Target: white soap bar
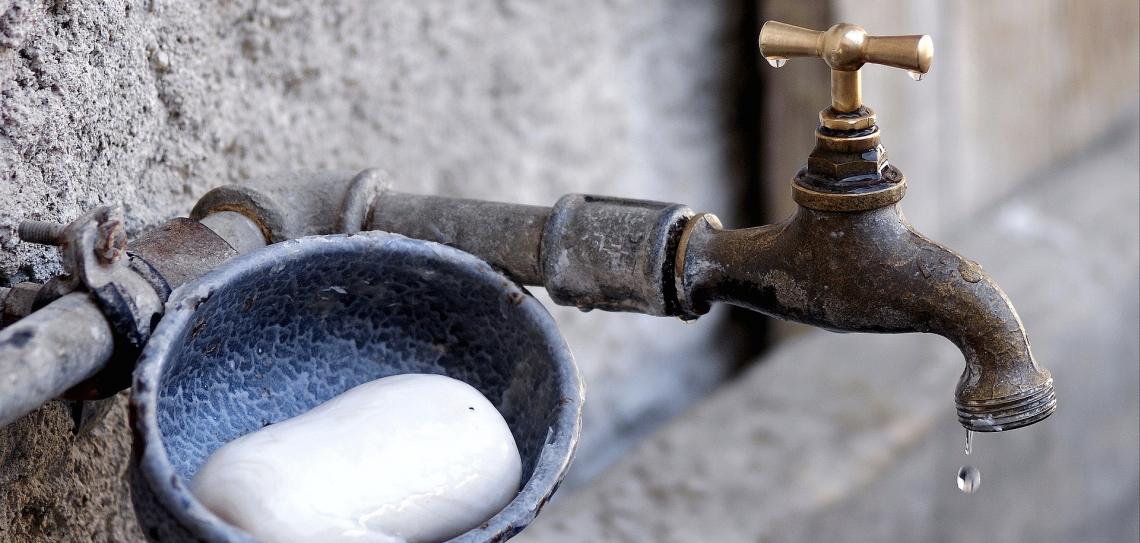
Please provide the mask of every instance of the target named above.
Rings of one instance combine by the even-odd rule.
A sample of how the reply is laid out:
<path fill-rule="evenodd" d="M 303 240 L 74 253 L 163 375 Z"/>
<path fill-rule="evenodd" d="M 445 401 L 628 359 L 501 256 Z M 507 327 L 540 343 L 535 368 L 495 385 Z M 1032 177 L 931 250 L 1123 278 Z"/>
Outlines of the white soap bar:
<path fill-rule="evenodd" d="M 356 387 L 303 414 L 240 437 L 215 451 L 192 480 L 191 490 L 204 505 L 219 516 L 263 542 L 410 542 L 446 540 L 480 525 L 507 505 L 519 491 L 521 460 L 514 438 L 499 412 L 480 392 L 463 382 L 445 376 L 422 374 L 409 374 L 383 378 Z"/>

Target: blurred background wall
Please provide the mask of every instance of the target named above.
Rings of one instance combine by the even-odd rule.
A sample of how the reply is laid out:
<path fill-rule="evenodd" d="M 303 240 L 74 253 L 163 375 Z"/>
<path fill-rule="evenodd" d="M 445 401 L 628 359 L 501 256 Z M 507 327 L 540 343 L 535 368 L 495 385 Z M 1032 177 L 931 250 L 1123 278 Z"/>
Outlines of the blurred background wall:
<path fill-rule="evenodd" d="M 65 221 L 98 204 L 123 203 L 134 233 L 189 208 L 210 187 L 286 170 L 386 168 L 402 190 L 550 205 L 565 192 L 587 192 L 680 202 L 719 214 L 729 227 L 778 220 L 792 209 L 787 182 L 810 152 L 817 111 L 828 103 L 827 70 L 817 61 L 799 60 L 773 71 L 756 54 L 756 33 L 767 18 L 822 29 L 840 20 L 860 23 L 873 33 L 929 33 L 935 38 L 936 60 L 930 76 L 916 84 L 899 71 L 868 67 L 864 79 L 865 101 L 877 110 L 889 156 L 911 179 L 905 210 L 914 224 L 937 238 L 983 227 L 979 217 L 1059 170 L 1072 172 L 1073 198 L 1094 202 L 1098 181 L 1062 168 L 1104 150 L 1137 125 L 1140 24 L 1135 1 L 1078 2 L 1023 0 L 1009 2 L 728 0 L 724 2 L 349 2 L 0 0 L 0 284 L 45 279 L 60 271 L 53 252 L 18 243 L 14 226 L 23 218 Z M 649 317 L 576 310 L 550 306 L 577 358 L 588 387 L 584 436 L 565 490 L 529 536 L 538 540 L 617 538 L 579 503 L 605 503 L 606 485 L 636 485 L 638 463 L 666 443 L 686 442 L 686 427 L 764 418 L 765 409 L 734 409 L 727 391 L 748 398 L 767 394 L 747 387 L 765 349 L 780 349 L 803 329 L 722 307 L 691 326 Z M 0 540 L 138 540 L 123 476 L 130 445 L 121 404 L 91 433 L 73 436 L 65 405 L 49 406 L 0 431 Z M 669 421 L 709 394 L 703 406 L 725 403 L 728 420 Z M 804 526 L 858 526 L 870 513 L 849 510 L 828 523 L 802 516 Z M 1052 306 L 1015 298 L 1027 324 L 1057 314 Z M 686 444 L 692 466 L 715 461 L 700 441 Z M 1138 227 L 1132 207 L 1105 227 L 1131 233 Z M 1127 311 L 1110 337 L 1136 342 Z M 746 526 L 724 540 L 779 536 Z M 652 540 L 639 518 L 626 540 Z M 809 390 L 802 394 L 837 408 L 841 401 Z M 560 518 L 584 519 L 564 531 L 547 525 Z M 826 344 L 829 351 L 804 350 L 801 356 L 865 347 Z M 1138 183 L 1128 160 L 1114 175 Z M 805 498 L 805 509 L 822 512 L 830 502 Z M 1121 270 L 1136 269 L 1131 253 L 1122 253 Z M 1121 394 L 1091 385 L 1082 394 Z M 646 502 L 643 515 L 671 510 Z M 1041 280 L 1011 273 L 1000 282 Z M 1127 349 L 1112 355 L 1134 365 Z M 781 531 L 787 541 L 807 532 Z"/>

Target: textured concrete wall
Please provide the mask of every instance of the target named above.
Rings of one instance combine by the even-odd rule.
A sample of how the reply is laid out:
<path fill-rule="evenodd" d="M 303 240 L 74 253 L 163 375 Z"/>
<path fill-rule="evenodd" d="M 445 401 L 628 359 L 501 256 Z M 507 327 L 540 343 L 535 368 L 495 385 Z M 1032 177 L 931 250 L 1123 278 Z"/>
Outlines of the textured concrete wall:
<path fill-rule="evenodd" d="M 390 171 L 401 189 L 549 205 L 566 192 L 590 192 L 678 201 L 722 213 L 730 207 L 735 181 L 732 103 L 737 16 L 723 4 L 675 2 L 375 2 L 108 0 L 0 0 L 0 284 L 31 278 L 41 280 L 59 271 L 53 252 L 16 242 L 14 227 L 22 217 L 67 221 L 92 205 L 123 203 L 134 232 L 186 211 L 209 187 L 284 170 L 383 167 Z M 726 361 L 717 345 L 717 315 L 684 328 L 671 319 L 555 310 L 590 388 L 579 474 L 616 454 L 625 438 L 682 407 L 718 382 Z M 72 438 L 63 407 L 53 404 L 0 433 L 0 539 L 131 540 L 128 502 L 121 481 L 127 443 L 121 408 L 92 435 Z"/>

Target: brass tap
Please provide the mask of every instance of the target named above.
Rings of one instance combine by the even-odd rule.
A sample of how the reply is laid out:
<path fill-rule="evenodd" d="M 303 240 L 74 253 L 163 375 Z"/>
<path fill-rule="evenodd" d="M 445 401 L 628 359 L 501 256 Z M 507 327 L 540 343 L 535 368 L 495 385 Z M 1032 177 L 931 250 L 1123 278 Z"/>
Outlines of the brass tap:
<path fill-rule="evenodd" d="M 905 69 L 918 81 L 929 71 L 933 58 L 933 42 L 929 35 L 885 36 L 870 36 L 861 26 L 845 23 L 835 25 L 826 31 L 817 31 L 769 20 L 762 28 L 759 39 L 761 53 L 773 66 L 778 67 L 792 57 L 815 57 L 823 59 L 832 70 L 832 108 L 841 113 L 855 112 L 862 106 L 860 69 L 867 63 L 880 64 Z"/>
<path fill-rule="evenodd" d="M 906 69 L 914 80 L 921 79 L 930 69 L 933 59 L 933 43 L 928 35 L 892 36 L 871 36 L 859 25 L 841 23 L 821 32 L 769 20 L 762 28 L 759 39 L 761 53 L 774 68 L 781 66 L 791 57 L 814 57 L 823 59 L 831 69 L 831 106 L 820 112 L 816 146 L 809 157 L 807 166 L 793 185 L 793 196 L 798 203 L 815 209 L 841 211 L 867 210 L 896 202 L 903 197 L 906 187 L 905 179 L 898 170 L 890 167 L 885 150 L 881 144 L 874 110 L 862 104 L 860 68 L 868 62 Z"/>
<path fill-rule="evenodd" d="M 759 39 L 761 52 L 775 68 L 792 57 L 819 57 L 832 69 L 832 104 L 821 112 L 816 147 L 792 181 L 793 195 L 799 207 L 795 215 L 775 225 L 726 231 L 713 214 L 699 214 L 688 222 L 678 243 L 675 281 L 680 312 L 691 317 L 705 313 L 713 301 L 747 307 L 774 317 L 839 331 L 888 333 L 923 332 L 939 334 L 953 341 L 962 351 L 967 363 L 956 389 L 957 416 L 965 428 L 978 431 L 1001 431 L 1025 426 L 1044 419 L 1057 408 L 1051 375 L 1035 363 L 1023 325 L 1008 298 L 980 266 L 913 230 L 897 205 L 905 193 L 906 180 L 902 172 L 887 162 L 873 111 L 862 103 L 858 70 L 866 63 L 878 63 L 925 75 L 932 65 L 933 47 L 929 36 L 870 36 L 857 25 L 839 24 L 822 33 L 772 21 L 764 24 Z"/>

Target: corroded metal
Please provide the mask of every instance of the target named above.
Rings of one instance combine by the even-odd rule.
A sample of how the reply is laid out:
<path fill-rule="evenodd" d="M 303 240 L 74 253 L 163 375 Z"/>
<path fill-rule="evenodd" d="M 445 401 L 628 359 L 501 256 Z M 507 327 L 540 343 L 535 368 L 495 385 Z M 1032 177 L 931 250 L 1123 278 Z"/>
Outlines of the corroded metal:
<path fill-rule="evenodd" d="M 896 205 L 905 193 L 905 175 L 891 164 L 884 164 L 879 175 L 826 176 L 805 167 L 792 181 L 800 211 L 783 223 L 745 230 L 724 230 L 715 216 L 705 213 L 694 217 L 683 205 L 570 194 L 552 208 L 384 191 L 375 198 L 365 226 L 445 243 L 478 255 L 522 283 L 546 286 L 557 303 L 591 309 L 630 311 L 692 319 L 706 312 L 714 301 L 747 307 L 777 318 L 796 321 L 833 330 L 882 333 L 927 332 L 946 336 L 962 350 L 967 364 L 957 391 L 959 419 L 968 429 L 997 432 L 1031 424 L 1047 416 L 1057 407 L 1050 374 L 1035 363 L 1022 325 L 1007 297 L 979 266 L 912 230 Z M 829 133 L 830 149 L 860 149 L 866 128 Z"/>
<path fill-rule="evenodd" d="M 554 302 L 587 310 L 596 309 L 639 312 L 654 315 L 676 315 L 672 268 L 676 243 L 687 218 L 693 214 L 686 207 L 675 204 L 577 194 L 564 196 L 552 208 L 386 191 L 376 198 L 366 226 L 458 247 L 480 257 L 523 284 L 545 286 Z"/>
<path fill-rule="evenodd" d="M 723 302 L 755 310 L 776 318 L 795 321 L 835 331 L 886 333 L 923 332 L 941 335 L 955 343 L 965 355 L 966 367 L 956 390 L 960 422 L 969 429 L 980 431 L 1002 431 L 1030 424 L 1048 416 L 1056 406 L 1050 374 L 1035 363 L 1022 323 L 1008 298 L 980 266 L 918 233 L 907 223 L 896 204 L 860 212 L 830 212 L 801 207 L 791 218 L 778 224 L 738 230 L 725 230 L 708 214 L 699 216 L 688 225 L 678 257 L 681 309 L 693 317 L 707 312 L 712 302 Z"/>
<path fill-rule="evenodd" d="M 388 190 L 374 200 L 365 225 L 367 229 L 394 232 L 411 237 L 462 248 L 477 255 L 523 284 L 543 285 L 540 257 L 543 230 L 551 213 L 550 207 L 490 202 L 448 197 L 409 194 Z"/>
<path fill-rule="evenodd" d="M 59 245 L 63 242 L 66 225 L 44 221 L 30 220 L 19 222 L 18 229 L 18 236 L 23 242 L 47 245 Z"/>
<path fill-rule="evenodd" d="M 126 252 L 127 238 L 120 209 L 116 207 L 99 207 L 82 215 L 61 229 L 54 229 L 51 238 L 37 233 L 48 230 L 49 223 L 24 223 L 27 237 L 58 245 L 65 274 L 46 283 L 37 293 L 36 307 L 81 288 L 87 290 L 101 307 L 117 333 L 131 345 L 139 349 L 149 335 L 152 323 L 161 312 L 166 295 L 149 280 L 146 273 L 139 273 L 138 265 L 130 259 L 123 258 Z"/>
<path fill-rule="evenodd" d="M 678 239 L 692 211 L 683 205 L 597 196 L 572 194 L 562 197 L 553 209 L 544 231 L 542 243 L 542 281 L 555 303 L 589 309 L 638 312 L 655 315 L 676 315 L 672 267 Z"/>
<path fill-rule="evenodd" d="M 352 233 L 362 230 L 372 201 L 387 188 L 386 173 L 370 168 L 356 174 L 299 172 L 254 179 L 242 185 L 229 185 L 216 188 L 207 193 L 197 202 L 190 215 L 192 219 L 201 220 L 211 214 L 226 211 L 239 213 L 253 220 L 261 230 L 265 239 L 272 243 L 305 236 L 338 233 Z"/>
<path fill-rule="evenodd" d="M 805 167 L 796 176 L 792 184 L 793 199 L 801 206 L 822 211 L 864 211 L 894 204 L 902 199 L 906 192 L 906 179 L 902 172 L 888 164 L 879 175 L 866 175 L 854 176 L 838 180 L 831 178 L 814 175 Z"/>
<path fill-rule="evenodd" d="M 143 260 L 158 273 L 169 289 L 174 289 L 203 275 L 230 258 L 237 256 L 238 252 L 214 231 L 197 221 L 184 218 L 175 218 L 149 231 L 129 244 L 129 254 Z"/>
<path fill-rule="evenodd" d="M 52 280 L 43 286 L 23 282 L 6 291 L 0 301 L 6 319 L 15 321 L 0 333 L 0 427 L 56 397 L 84 401 L 72 407 L 78 426 L 102 415 L 99 406 L 85 402 L 108 397 L 129 386 L 136 356 L 162 312 L 162 305 L 172 288 L 197 278 L 238 253 L 224 240 L 201 223 L 187 219 L 173 219 L 128 245 L 117 211 L 111 208 L 98 208 L 48 236 L 48 230 L 30 223 L 25 229 L 28 239 L 59 245 L 67 275 Z"/>

